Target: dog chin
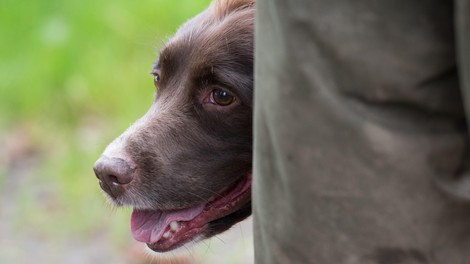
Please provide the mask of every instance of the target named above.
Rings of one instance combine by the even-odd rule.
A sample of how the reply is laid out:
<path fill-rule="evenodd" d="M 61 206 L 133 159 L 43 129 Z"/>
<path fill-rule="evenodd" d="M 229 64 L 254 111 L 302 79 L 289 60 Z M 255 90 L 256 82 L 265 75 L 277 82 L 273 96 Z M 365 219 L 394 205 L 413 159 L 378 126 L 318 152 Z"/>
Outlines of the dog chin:
<path fill-rule="evenodd" d="M 192 206 L 184 209 L 172 210 L 141 210 L 134 208 L 131 217 L 131 228 L 132 234 L 135 240 L 146 243 L 153 251 L 162 252 L 172 251 L 185 245 L 189 242 L 199 241 L 202 238 L 208 238 L 220 233 L 228 229 L 251 214 L 251 172 L 239 181 L 236 185 L 217 196 L 213 200 Z"/>
<path fill-rule="evenodd" d="M 175 264 L 182 263 L 197 263 L 197 261 L 192 253 L 192 249 L 197 245 L 197 243 L 205 239 L 204 235 L 199 235 L 192 240 L 188 242 L 182 246 L 171 251 L 163 252 L 158 252 L 153 250 L 146 245 L 144 246 L 145 250 L 145 254 L 152 260 L 151 263 L 170 263 Z"/>

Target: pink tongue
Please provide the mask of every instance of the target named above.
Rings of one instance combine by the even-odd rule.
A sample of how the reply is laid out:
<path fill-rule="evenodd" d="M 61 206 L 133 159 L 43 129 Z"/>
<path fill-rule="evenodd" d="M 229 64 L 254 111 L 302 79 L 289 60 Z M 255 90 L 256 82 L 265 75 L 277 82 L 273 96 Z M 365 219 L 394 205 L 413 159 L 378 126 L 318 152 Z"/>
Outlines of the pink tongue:
<path fill-rule="evenodd" d="M 140 210 L 134 209 L 131 216 L 131 230 L 133 238 L 138 241 L 148 243 L 155 243 L 161 238 L 167 226 L 173 221 L 188 221 L 193 219 L 203 211 L 205 204 L 202 204 L 191 208 L 180 210 L 170 211 L 148 210 Z"/>

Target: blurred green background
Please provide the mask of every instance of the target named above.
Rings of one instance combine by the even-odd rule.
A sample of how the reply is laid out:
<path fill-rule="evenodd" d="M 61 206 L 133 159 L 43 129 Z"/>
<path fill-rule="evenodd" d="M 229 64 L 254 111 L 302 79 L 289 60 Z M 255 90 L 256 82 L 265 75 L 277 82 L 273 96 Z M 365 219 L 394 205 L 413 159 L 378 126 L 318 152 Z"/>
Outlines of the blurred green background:
<path fill-rule="evenodd" d="M 114 0 L 90 1 L 70 1 L 0 0 L 0 263 L 159 263 L 160 261 L 146 255 L 141 244 L 132 241 L 129 230 L 129 209 L 113 208 L 106 204 L 92 170 L 93 163 L 107 144 L 147 110 L 151 103 L 153 94 L 153 79 L 148 73 L 160 47 L 182 23 L 205 8 L 210 0 L 155 0 L 133 1 Z M 193 262 L 210 263 L 252 263 L 251 227 L 248 222 L 229 233 L 206 242 L 192 250 L 190 256 Z"/>

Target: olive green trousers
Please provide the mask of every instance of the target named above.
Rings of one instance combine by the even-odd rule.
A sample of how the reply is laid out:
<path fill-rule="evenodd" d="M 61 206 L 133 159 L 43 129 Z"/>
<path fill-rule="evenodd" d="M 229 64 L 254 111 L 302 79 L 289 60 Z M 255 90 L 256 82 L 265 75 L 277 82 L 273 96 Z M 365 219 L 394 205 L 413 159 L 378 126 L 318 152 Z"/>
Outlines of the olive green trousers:
<path fill-rule="evenodd" d="M 255 39 L 255 84 L 253 200 L 256 263 L 381 264 L 409 264 L 413 263 L 470 264 L 470 208 L 469 139 L 465 109 L 470 110 L 470 1 L 415 0 L 335 0 L 258 0 Z"/>

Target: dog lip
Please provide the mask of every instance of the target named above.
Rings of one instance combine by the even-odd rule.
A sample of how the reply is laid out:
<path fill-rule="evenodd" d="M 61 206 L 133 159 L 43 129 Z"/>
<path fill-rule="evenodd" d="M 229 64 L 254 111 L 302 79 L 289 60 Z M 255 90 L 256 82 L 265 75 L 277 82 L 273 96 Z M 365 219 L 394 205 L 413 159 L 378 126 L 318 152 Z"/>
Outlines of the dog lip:
<path fill-rule="evenodd" d="M 238 210 L 251 201 L 251 191 L 252 177 L 250 172 L 235 186 L 229 190 L 221 197 L 207 203 L 201 213 L 196 216 L 192 219 L 188 221 L 179 221 L 179 226 L 177 230 L 171 230 L 169 225 L 164 228 L 164 230 L 161 230 L 161 234 L 156 241 L 151 241 L 147 244 L 150 249 L 157 252 L 164 252 L 172 250 L 179 247 L 188 242 L 194 240 L 194 238 L 203 233 L 206 229 L 208 224 L 213 221 L 224 217 Z M 168 233 L 166 236 L 162 235 Z"/>
<path fill-rule="evenodd" d="M 205 204 L 200 204 L 190 208 L 179 210 L 168 211 L 156 210 L 142 210 L 134 209 L 131 218 L 131 229 L 133 237 L 138 241 L 147 243 L 157 241 L 165 234 L 168 228 L 174 221 L 179 226 L 178 222 L 183 221 L 189 221 L 195 218 L 203 211 Z"/>

